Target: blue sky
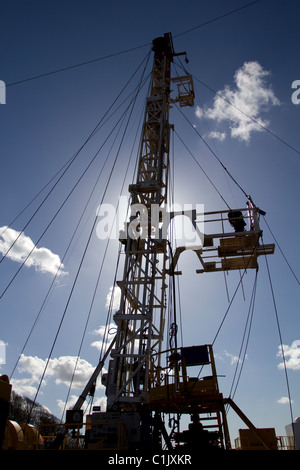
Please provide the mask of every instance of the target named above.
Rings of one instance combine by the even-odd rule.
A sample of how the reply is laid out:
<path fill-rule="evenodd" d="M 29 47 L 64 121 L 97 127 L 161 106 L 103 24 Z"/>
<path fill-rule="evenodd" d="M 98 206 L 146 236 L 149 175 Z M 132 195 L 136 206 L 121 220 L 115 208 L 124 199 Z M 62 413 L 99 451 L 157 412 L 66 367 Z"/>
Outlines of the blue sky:
<path fill-rule="evenodd" d="M 101 118 L 150 51 L 152 39 L 167 32 L 172 33 L 176 52 L 186 51 L 189 61 L 186 69 L 194 76 L 195 106 L 185 111 L 189 124 L 175 108 L 171 110 L 170 121 L 230 206 L 245 207 L 245 196 L 199 137 L 203 137 L 241 187 L 266 214 L 266 220 L 294 272 L 294 276 L 278 247 L 268 261 L 275 301 L 275 309 L 265 260 L 261 257 L 254 314 L 247 355 L 234 401 L 257 426 L 274 427 L 280 436 L 291 419 L 285 376 L 278 353 L 281 342 L 285 345 L 287 367 L 294 419 L 300 415 L 299 389 L 300 385 L 299 255 L 298 236 L 300 225 L 298 215 L 300 155 L 299 128 L 300 106 L 292 102 L 292 82 L 300 79 L 298 22 L 300 6 L 296 1 L 263 0 L 229 15 L 216 19 L 249 3 L 238 0 L 189 1 L 187 5 L 176 0 L 111 2 L 104 5 L 95 1 L 1 1 L 1 79 L 6 85 L 6 103 L 0 106 L 1 136 L 1 177 L 0 247 L 2 256 L 21 230 L 25 231 L 0 263 L 1 313 L 0 340 L 6 344 L 6 363 L 1 365 L 1 372 L 10 375 L 22 351 L 23 355 L 12 377 L 15 390 L 34 398 L 47 358 L 51 358 L 37 400 L 59 417 L 68 391 L 67 385 L 89 313 L 92 295 L 107 242 L 97 238 L 95 229 L 72 296 L 71 290 L 95 216 L 96 209 L 101 202 L 116 205 L 120 194 L 125 195 L 132 176 L 135 156 L 131 160 L 125 182 L 122 186 L 147 88 L 141 91 L 108 188 L 102 201 L 109 172 L 118 150 L 118 140 L 110 152 L 110 140 L 70 194 L 71 190 L 120 117 L 125 105 L 95 134 L 34 216 L 35 212 L 58 176 L 40 193 L 44 187 L 82 146 Z M 228 306 L 224 276 L 195 274 L 198 264 L 190 252 L 182 258 L 180 285 L 184 341 L 186 345 L 211 343 Z M 70 400 L 79 394 L 98 360 L 101 332 L 107 316 L 106 299 L 114 279 L 119 243 L 111 240 L 101 273 L 101 279 L 91 311 Z M 244 294 L 240 289 L 214 346 L 221 389 L 225 397 L 229 394 L 239 353 L 255 275 L 249 271 L 243 280 Z M 174 138 L 174 167 L 175 201 L 180 204 L 204 204 L 205 210 L 226 210 L 223 201 L 178 139 Z M 68 252 L 64 255 L 106 156 L 108 160 Z M 228 415 L 232 441 L 243 424 L 232 411 Z M 238 273 L 232 273 L 226 278 L 229 295 L 233 295 L 239 279 Z M 121 98 L 130 96 L 142 73 L 142 65 Z M 266 223 L 261 220 L 265 243 L 275 242 Z M 54 273 L 62 260 L 64 265 L 48 296 Z M 21 269 L 24 259 L 36 242 L 38 248 Z M 104 391 L 100 386 L 95 399 L 103 404 Z M 261 125 L 254 125 L 239 110 L 254 117 Z M 63 322 L 53 349 L 53 342 L 63 315 Z M 227 98 L 235 107 L 228 105 L 219 95 Z M 42 76 L 65 68 L 69 70 Z M 33 203 L 20 213 L 35 196 Z M 64 206 L 55 214 L 67 196 Z"/>

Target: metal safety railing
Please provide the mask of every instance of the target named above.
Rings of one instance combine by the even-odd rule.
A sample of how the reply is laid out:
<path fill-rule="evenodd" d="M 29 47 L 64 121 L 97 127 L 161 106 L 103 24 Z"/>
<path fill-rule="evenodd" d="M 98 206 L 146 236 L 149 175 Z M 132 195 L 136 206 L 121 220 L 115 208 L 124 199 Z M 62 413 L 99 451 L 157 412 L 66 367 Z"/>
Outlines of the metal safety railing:
<path fill-rule="evenodd" d="M 115 451 L 120 450 L 126 450 L 128 447 L 128 442 L 125 430 L 125 425 L 123 421 L 92 420 L 87 419 L 86 422 L 79 423 L 43 424 L 39 427 L 39 432 L 43 440 L 43 444 L 42 448 L 46 450 L 91 450 L 98 449 Z M 36 449 L 42 446 L 38 447 L 37 441 Z"/>
<path fill-rule="evenodd" d="M 276 438 L 277 450 L 282 451 L 288 450 L 287 451 L 295 450 L 295 445 L 294 438 L 291 436 L 276 436 Z M 244 450 L 243 446 L 242 446 L 240 437 L 239 437 L 234 440 L 234 446 L 236 450 Z M 245 450 L 248 450 L 248 446 L 247 448 Z"/>

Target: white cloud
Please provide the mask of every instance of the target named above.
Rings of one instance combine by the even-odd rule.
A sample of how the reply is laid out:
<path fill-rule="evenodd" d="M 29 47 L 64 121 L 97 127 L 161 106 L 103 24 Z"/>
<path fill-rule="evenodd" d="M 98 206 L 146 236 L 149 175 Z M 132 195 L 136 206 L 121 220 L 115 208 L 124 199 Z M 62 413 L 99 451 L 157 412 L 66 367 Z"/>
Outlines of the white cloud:
<path fill-rule="evenodd" d="M 239 356 L 236 356 L 226 351 L 223 352 L 225 352 L 225 356 L 229 358 L 230 358 L 231 362 L 231 365 L 235 364 L 242 361 L 240 360 Z"/>
<path fill-rule="evenodd" d="M 221 142 L 225 140 L 226 136 L 226 133 L 224 132 L 213 131 L 209 133 L 209 137 L 212 137 L 210 138 L 215 139 L 221 141 Z"/>
<path fill-rule="evenodd" d="M 63 412 L 65 409 L 72 409 L 75 404 L 78 398 L 76 395 L 72 395 L 67 403 L 67 405 L 65 408 L 65 403 L 63 400 L 59 399 L 57 401 L 57 405 L 59 409 Z M 99 406 L 101 407 L 101 411 L 105 411 L 106 409 L 107 398 L 105 397 L 95 397 L 93 401 L 93 406 Z M 86 408 L 86 413 L 90 412 L 89 408 Z"/>
<path fill-rule="evenodd" d="M 32 377 L 28 377 L 30 378 L 18 379 L 12 379 L 11 382 L 13 386 L 13 389 L 16 393 L 24 396 L 33 397 L 35 396 L 37 389 L 37 382 L 33 381 Z"/>
<path fill-rule="evenodd" d="M 46 361 L 36 356 L 26 356 L 22 354 L 19 361 L 19 371 L 22 373 L 26 372 L 30 372 L 32 381 L 37 382 L 42 375 L 46 364 Z M 23 379 L 26 380 L 28 379 Z"/>
<path fill-rule="evenodd" d="M 282 397 L 277 401 L 280 405 L 281 404 L 285 405 L 290 403 L 290 401 L 288 397 Z M 291 403 L 293 403 L 293 400 L 291 400 Z"/>
<path fill-rule="evenodd" d="M 77 401 L 78 400 L 78 396 L 74 395 L 71 395 L 68 400 L 67 404 L 66 408 L 65 406 L 65 401 L 61 400 L 62 399 L 57 399 L 57 405 L 61 412 L 65 411 L 65 407 L 67 410 L 68 409 L 74 408 L 73 407 Z"/>
<path fill-rule="evenodd" d="M 279 101 L 276 97 L 271 87 L 266 84 L 266 80 L 270 73 L 264 69 L 257 61 L 245 62 L 243 66 L 237 70 L 234 76 L 235 88 L 226 87 L 215 95 L 213 106 L 210 108 L 203 108 L 197 107 L 195 114 L 200 119 L 205 117 L 214 121 L 219 124 L 228 123 L 231 130 L 231 136 L 240 140 L 248 142 L 253 132 L 262 130 L 261 126 L 268 127 L 269 121 L 262 118 L 261 113 L 269 110 L 271 106 L 279 105 Z M 261 125 L 259 125 L 247 116 L 250 116 Z"/>
<path fill-rule="evenodd" d="M 278 357 L 282 357 L 282 349 L 283 349 L 285 360 L 285 364 L 287 369 L 298 370 L 300 370 L 300 340 L 296 340 L 292 342 L 291 346 L 287 345 L 283 345 L 278 347 L 278 351 L 277 355 Z M 283 369 L 284 368 L 284 364 L 283 362 L 277 365 L 279 369 Z"/>
<path fill-rule="evenodd" d="M 196 117 L 200 119 L 201 118 L 204 116 L 204 111 L 198 106 L 196 106 L 196 109 L 195 113 Z"/>
<path fill-rule="evenodd" d="M 225 350 L 224 349 L 224 353 L 222 354 L 215 353 L 214 355 L 215 357 L 216 358 L 223 361 L 228 358 L 230 361 L 231 365 L 233 365 L 237 363 L 241 363 L 242 362 L 239 356 L 234 355 Z"/>
<path fill-rule="evenodd" d="M 61 357 L 50 359 L 44 377 L 43 386 L 46 386 L 46 379 L 54 376 L 56 384 L 63 384 L 69 387 L 73 374 L 75 365 L 76 365 L 76 369 L 73 380 L 73 387 L 83 389 L 90 377 L 94 371 L 94 367 L 90 363 L 83 359 L 79 358 L 77 362 L 77 356 L 59 356 Z M 29 374 L 29 377 L 18 379 L 12 379 L 13 388 L 18 393 L 23 395 L 32 396 L 36 393 L 36 390 L 45 369 L 47 361 L 36 356 L 29 356 L 21 355 L 19 363 L 19 374 Z"/>
<path fill-rule="evenodd" d="M 83 359 L 72 356 L 62 356 L 58 358 L 51 359 L 49 363 L 49 375 L 55 376 L 55 382 L 58 384 L 63 384 L 69 386 L 72 378 L 75 365 L 76 368 L 73 380 L 73 386 L 76 388 L 80 388 L 84 387 L 94 371 L 94 367 L 90 363 Z"/>
<path fill-rule="evenodd" d="M 111 306 L 112 310 L 114 310 L 118 309 L 120 305 L 121 291 L 121 289 L 117 286 L 113 286 L 111 287 L 110 287 L 108 295 L 107 293 L 106 302 L 106 308 L 110 308 Z"/>
<path fill-rule="evenodd" d="M 101 337 L 98 341 L 95 341 L 90 345 L 97 348 L 96 349 L 100 351 L 104 348 L 104 352 L 110 344 L 114 337 L 114 333 L 116 333 L 116 327 L 115 323 L 110 323 L 107 328 L 104 325 L 99 327 L 100 328 L 96 330 L 92 333 Z"/>
<path fill-rule="evenodd" d="M 39 248 L 35 247 L 33 241 L 27 236 L 22 233 L 8 227 L 4 226 L 0 228 L 0 253 L 14 261 L 21 263 L 25 263 L 27 267 L 34 267 L 37 271 L 60 275 L 67 274 L 62 270 L 64 266 L 61 263 L 60 257 L 56 254 L 52 253 L 49 249 L 43 247 Z"/>

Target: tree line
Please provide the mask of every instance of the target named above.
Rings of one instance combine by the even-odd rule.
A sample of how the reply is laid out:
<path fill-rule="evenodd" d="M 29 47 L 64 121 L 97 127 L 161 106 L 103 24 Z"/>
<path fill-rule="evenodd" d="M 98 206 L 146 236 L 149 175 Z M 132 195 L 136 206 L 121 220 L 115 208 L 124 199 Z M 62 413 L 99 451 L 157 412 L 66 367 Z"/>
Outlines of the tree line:
<path fill-rule="evenodd" d="M 28 424 L 32 425 L 37 428 L 41 429 L 41 425 L 54 425 L 59 423 L 59 420 L 48 410 L 43 406 L 36 402 L 35 402 L 28 397 L 19 395 L 13 391 L 12 391 L 11 395 L 9 412 L 8 419 L 16 422 L 19 424 Z M 49 427 L 47 433 L 52 427 L 52 426 Z M 53 426 L 53 430 L 55 430 L 55 426 Z"/>

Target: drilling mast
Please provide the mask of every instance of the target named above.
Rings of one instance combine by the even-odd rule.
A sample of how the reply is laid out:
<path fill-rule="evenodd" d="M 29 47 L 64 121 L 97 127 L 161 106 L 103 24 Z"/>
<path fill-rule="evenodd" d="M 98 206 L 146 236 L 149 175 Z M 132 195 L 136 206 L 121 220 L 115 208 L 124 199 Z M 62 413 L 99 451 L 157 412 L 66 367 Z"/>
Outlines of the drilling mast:
<path fill-rule="evenodd" d="M 139 155 L 136 182 L 129 186 L 131 215 L 120 236 L 125 256 L 123 278 L 117 283 L 121 292 L 120 305 L 113 318 L 117 328 L 115 337 L 104 357 L 98 365 L 88 384 L 69 415 L 73 422 L 103 367 L 105 359 L 110 355 L 108 372 L 102 375 L 102 384 L 106 386 L 107 408 L 105 412 L 98 411 L 89 416 L 88 445 L 103 449 L 133 449 L 153 451 L 162 449 L 162 438 L 169 450 L 185 445 L 195 450 L 200 443 L 228 449 L 230 445 L 225 409 L 226 400 L 219 391 L 216 369 L 211 344 L 177 349 L 176 341 L 167 351 L 162 351 L 167 309 L 167 285 L 171 277 L 181 273 L 175 271 L 178 259 L 186 247 L 178 247 L 172 253 L 167 235 L 168 221 L 183 213 L 167 212 L 167 203 L 169 164 L 169 140 L 170 134 L 169 111 L 172 103 L 178 103 L 180 107 L 193 106 L 194 100 L 193 80 L 190 75 L 171 78 L 171 65 L 174 57 L 185 53 L 175 54 L 171 34 L 167 34 L 152 41 L 154 56 L 150 92 L 146 102 Z M 235 270 L 257 269 L 257 257 L 262 254 L 273 254 L 274 245 L 260 245 L 259 210 L 248 197 L 247 208 L 199 214 L 194 211 L 190 215 L 192 223 L 202 240 L 202 246 L 194 249 L 201 265 L 198 273 Z M 168 435 L 161 414 L 178 414 L 188 413 L 193 419 L 188 432 L 179 433 L 179 426 Z M 190 379 L 187 373 L 187 366 L 211 367 L 209 376 Z M 209 233 L 200 233 L 197 227 L 197 217 L 204 215 L 207 228 L 210 221 L 213 228 Z M 226 223 L 231 226 L 231 230 L 225 230 Z M 172 86 L 177 88 L 174 97 Z"/>
<path fill-rule="evenodd" d="M 149 403 L 149 383 L 150 361 L 156 348 L 160 351 L 164 328 L 166 305 L 166 267 L 168 247 L 160 223 L 166 212 L 169 160 L 169 140 L 170 130 L 169 117 L 171 86 L 171 63 L 175 54 L 171 36 L 168 34 L 153 41 L 154 60 L 152 74 L 151 91 L 146 103 L 136 183 L 129 186 L 131 197 L 131 218 L 127 226 L 127 237 L 123 240 L 125 247 L 124 277 L 118 284 L 121 290 L 120 308 L 114 316 L 114 320 L 117 326 L 116 344 L 112 352 L 107 381 L 107 410 L 120 407 L 127 409 L 138 409 L 141 403 Z M 180 81 L 185 98 L 180 93 L 172 102 L 179 101 L 181 105 L 193 104 L 192 82 L 190 77 L 182 77 Z M 187 84 L 191 90 L 187 93 Z"/>

